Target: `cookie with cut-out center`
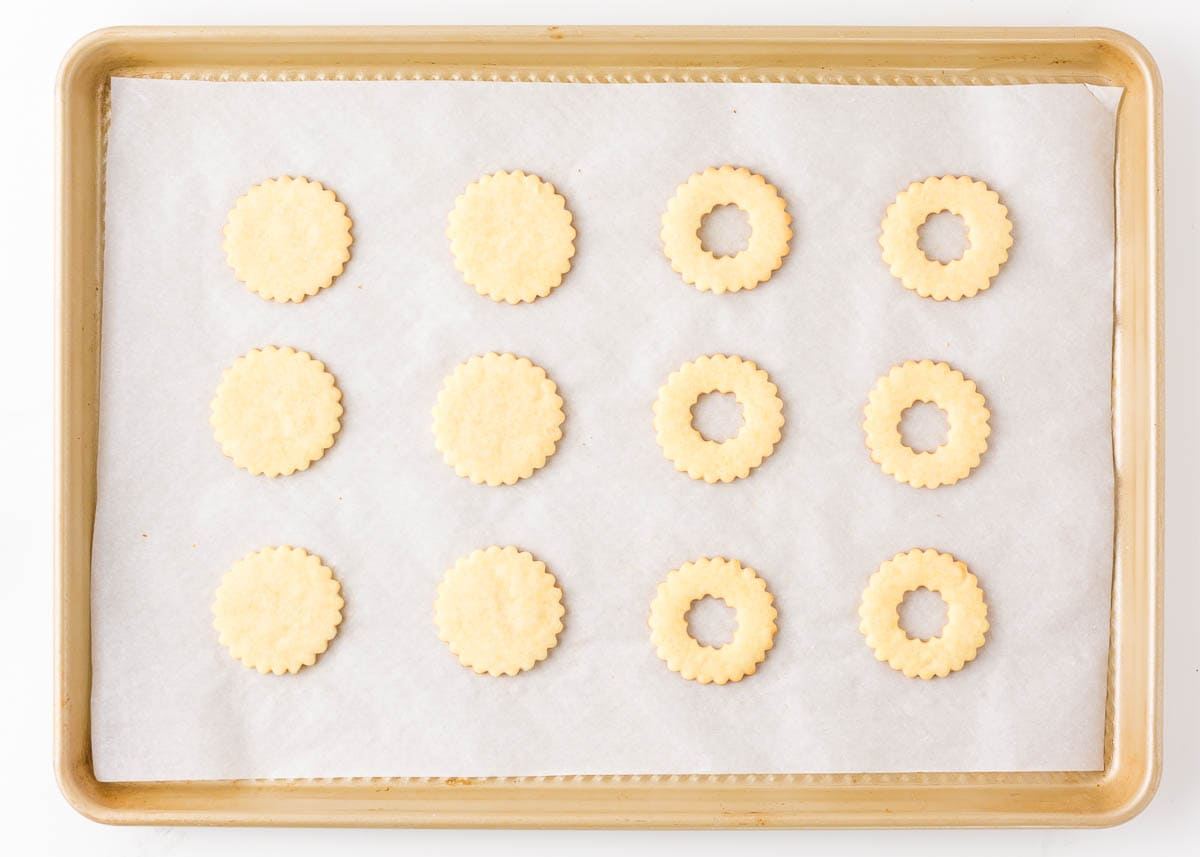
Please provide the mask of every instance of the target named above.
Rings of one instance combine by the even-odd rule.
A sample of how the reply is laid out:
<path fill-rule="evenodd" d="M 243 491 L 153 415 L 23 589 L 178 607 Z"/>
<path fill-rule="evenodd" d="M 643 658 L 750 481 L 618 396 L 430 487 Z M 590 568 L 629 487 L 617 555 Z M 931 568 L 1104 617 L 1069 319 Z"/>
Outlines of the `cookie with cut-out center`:
<path fill-rule="evenodd" d="M 977 391 L 975 383 L 944 363 L 920 360 L 893 367 L 872 389 L 865 409 L 863 426 L 871 459 L 896 480 L 917 487 L 935 488 L 944 485 L 951 485 L 968 476 L 979 463 L 988 446 L 990 414 L 984 396 Z M 916 402 L 932 402 L 946 413 L 949 425 L 946 443 L 935 450 L 918 452 L 904 444 L 899 427 L 904 412 Z"/>
<path fill-rule="evenodd" d="M 753 569 L 744 567 L 735 559 L 705 558 L 685 564 L 670 573 L 659 586 L 650 613 L 651 640 L 659 657 L 684 678 L 704 684 L 736 682 L 753 673 L 773 646 L 777 613 L 765 582 Z M 688 629 L 687 616 L 694 602 L 707 596 L 720 599 L 736 612 L 736 629 L 730 642 L 718 647 L 702 645 L 692 637 Z"/>
<path fill-rule="evenodd" d="M 776 189 L 761 176 L 747 169 L 725 165 L 692 175 L 676 192 L 662 217 L 661 241 L 673 269 L 688 283 L 700 290 L 718 294 L 752 289 L 769 279 L 788 253 L 792 235 L 790 214 L 786 211 L 786 202 Z M 751 231 L 747 247 L 734 255 L 719 257 L 704 248 L 699 233 L 703 218 L 717 206 L 734 204 L 747 215 Z"/>
<path fill-rule="evenodd" d="M 977 580 L 962 563 L 949 554 L 930 549 L 914 549 L 885 561 L 870 579 L 859 609 L 861 619 L 860 630 L 877 657 L 910 678 L 944 677 L 974 659 L 989 629 L 987 606 Z M 947 604 L 947 622 L 940 634 L 927 640 L 912 638 L 900 627 L 898 608 L 907 593 L 923 587 L 939 594 Z"/>
<path fill-rule="evenodd" d="M 752 362 L 739 357 L 718 354 L 703 356 L 687 363 L 669 376 L 667 382 L 660 390 L 653 407 L 656 436 L 664 455 L 681 471 L 710 483 L 727 482 L 746 477 L 770 455 L 781 438 L 781 429 L 784 423 L 783 403 L 767 373 Z M 736 436 L 723 441 L 705 439 L 694 426 L 692 409 L 701 396 L 715 392 L 733 394 L 742 408 L 743 424 Z"/>
<path fill-rule="evenodd" d="M 911 183 L 887 209 L 879 239 L 883 258 L 892 273 L 905 287 L 938 301 L 967 299 L 987 289 L 1008 257 L 1008 250 L 1013 245 L 1012 228 L 1007 207 L 1000 203 L 998 194 L 984 183 L 967 176 L 947 176 Z M 969 246 L 960 259 L 947 262 L 929 259 L 919 247 L 919 228 L 931 215 L 947 210 L 962 218 L 966 226 Z"/>

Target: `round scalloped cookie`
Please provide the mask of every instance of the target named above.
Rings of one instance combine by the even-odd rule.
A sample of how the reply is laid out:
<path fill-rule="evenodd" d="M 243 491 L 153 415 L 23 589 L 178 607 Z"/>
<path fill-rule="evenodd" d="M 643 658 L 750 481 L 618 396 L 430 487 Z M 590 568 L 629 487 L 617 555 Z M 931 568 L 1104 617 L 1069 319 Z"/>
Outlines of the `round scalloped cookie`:
<path fill-rule="evenodd" d="M 727 482 L 746 477 L 769 456 L 780 439 L 784 422 L 782 401 L 768 374 L 753 363 L 739 357 L 718 354 L 696 358 L 671 374 L 659 393 L 653 409 L 657 440 L 667 459 L 673 462 L 677 470 L 710 483 Z M 692 409 L 701 396 L 713 392 L 732 393 L 741 405 L 744 423 L 736 436 L 722 442 L 705 439 L 692 423 Z"/>
<path fill-rule="evenodd" d="M 479 294 L 510 304 L 530 302 L 547 295 L 562 282 L 563 276 L 570 270 L 576 232 L 572 225 L 572 215 L 564 199 L 549 182 L 519 171 L 488 174 L 469 186 L 457 199 L 450 216 L 447 230 L 456 267 Z"/>
<path fill-rule="evenodd" d="M 999 195 L 984 183 L 967 176 L 948 176 L 911 183 L 887 209 L 879 240 L 884 261 L 904 286 L 937 301 L 969 298 L 988 288 L 1008 256 L 1008 250 L 1012 245 L 1012 225 L 1007 216 L 1008 210 L 999 200 Z M 918 230 L 928 217 L 946 210 L 961 217 L 965 223 L 970 246 L 959 259 L 945 263 L 929 259 L 920 248 Z"/>
<path fill-rule="evenodd" d="M 565 611 L 557 581 L 542 562 L 512 546 L 491 546 L 462 558 L 446 572 L 438 588 L 434 611 L 439 637 L 464 666 L 479 674 L 514 676 L 544 660 L 556 645 Z"/>
<path fill-rule="evenodd" d="M 252 187 L 236 203 L 223 229 L 223 249 L 237 279 L 265 299 L 281 303 L 300 302 L 332 284 L 350 257 L 352 222 L 333 191 L 305 178 L 284 176 Z"/>
<path fill-rule="evenodd" d="M 561 425 L 564 421 L 563 403 L 556 386 L 541 367 L 522 357 L 506 354 L 487 353 L 460 364 L 446 380 L 433 410 L 433 429 L 436 447 L 458 475 L 492 486 L 513 484 L 545 465 L 562 436 Z"/>
<path fill-rule="evenodd" d="M 989 629 L 986 601 L 975 576 L 970 574 L 966 566 L 951 555 L 933 550 L 913 549 L 884 562 L 871 577 L 858 612 L 861 618 L 860 630 L 877 657 L 910 678 L 944 677 L 974 659 Z M 947 604 L 947 623 L 939 635 L 926 640 L 912 638 L 900 627 L 898 609 L 906 593 L 922 587 L 938 593 Z"/>
<path fill-rule="evenodd" d="M 745 568 L 735 559 L 705 557 L 683 565 L 670 573 L 659 586 L 650 613 L 651 641 L 658 655 L 670 668 L 685 678 L 702 684 L 736 682 L 753 673 L 773 646 L 777 613 L 765 582 L 750 568 Z M 736 629 L 730 642 L 718 647 L 702 645 L 689 634 L 687 616 L 694 602 L 707 596 L 720 599 L 736 612 Z"/>
<path fill-rule="evenodd" d="M 304 352 L 285 347 L 255 349 L 240 357 L 225 371 L 212 404 L 211 426 L 224 454 L 252 474 L 272 477 L 305 470 L 333 445 L 343 411 L 340 391 L 324 364 Z"/>
<path fill-rule="evenodd" d="M 675 271 L 688 283 L 700 290 L 718 294 L 752 289 L 771 277 L 789 251 L 791 217 L 779 192 L 761 176 L 746 169 L 725 165 L 692 175 L 676 192 L 662 218 L 661 238 L 665 253 Z M 704 248 L 698 233 L 704 217 L 716 207 L 730 204 L 735 205 L 747 215 L 751 231 L 747 247 L 734 255 L 719 257 Z"/>
<path fill-rule="evenodd" d="M 342 620 L 343 599 L 340 593 L 340 585 L 320 559 L 301 548 L 283 546 L 266 548 L 241 558 L 224 577 L 216 593 L 213 607 L 214 623 L 220 642 L 233 656 L 260 673 L 297 673 L 302 667 L 314 664 L 317 656 L 326 651 Z"/>
<path fill-rule="evenodd" d="M 944 363 L 920 360 L 893 367 L 872 389 L 865 409 L 863 426 L 871 459 L 896 480 L 917 487 L 935 488 L 944 485 L 951 485 L 968 476 L 988 447 L 990 413 L 983 395 L 977 391 L 975 383 Z M 903 443 L 899 427 L 904 412 L 916 402 L 933 402 L 946 413 L 949 426 L 946 443 L 932 452 L 916 452 Z"/>

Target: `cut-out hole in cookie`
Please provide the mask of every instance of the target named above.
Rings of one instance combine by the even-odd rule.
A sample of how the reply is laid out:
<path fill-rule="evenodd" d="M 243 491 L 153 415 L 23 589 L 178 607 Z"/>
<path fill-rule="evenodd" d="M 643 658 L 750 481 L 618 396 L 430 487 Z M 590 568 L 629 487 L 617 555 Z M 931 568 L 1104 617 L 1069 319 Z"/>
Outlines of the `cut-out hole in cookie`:
<path fill-rule="evenodd" d="M 929 260 L 945 264 L 960 259 L 970 246 L 966 225 L 962 217 L 949 211 L 944 210 L 928 217 L 918 229 L 918 246 Z"/>
<path fill-rule="evenodd" d="M 720 443 L 735 437 L 741 430 L 744 424 L 743 408 L 732 393 L 718 393 L 714 392 L 700 396 L 692 410 L 692 422 L 696 430 L 704 439 Z"/>
<path fill-rule="evenodd" d="M 946 444 L 948 439 L 949 423 L 947 413 L 933 402 L 916 402 L 902 413 L 899 429 L 903 444 L 915 452 L 933 452 Z"/>
<path fill-rule="evenodd" d="M 710 596 L 706 596 L 694 602 L 686 616 L 689 635 L 701 645 L 718 648 L 732 641 L 737 626 L 736 611 L 723 600 Z"/>
<path fill-rule="evenodd" d="M 746 211 L 734 204 L 719 205 L 702 217 L 698 234 L 703 249 L 718 258 L 736 255 L 748 248 L 751 231 L 749 217 Z"/>
<path fill-rule="evenodd" d="M 940 594 L 925 587 L 920 587 L 907 593 L 897 609 L 900 626 L 910 639 L 919 639 L 923 641 L 940 636 L 948 620 L 947 604 Z"/>

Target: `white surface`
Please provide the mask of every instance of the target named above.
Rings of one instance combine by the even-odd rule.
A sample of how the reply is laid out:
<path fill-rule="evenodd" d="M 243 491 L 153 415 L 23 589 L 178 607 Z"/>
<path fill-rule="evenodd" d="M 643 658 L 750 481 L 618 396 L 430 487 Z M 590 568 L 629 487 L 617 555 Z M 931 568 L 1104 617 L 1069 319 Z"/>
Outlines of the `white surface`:
<path fill-rule="evenodd" d="M 1200 230 L 1193 199 L 1200 189 L 1195 153 L 1200 149 L 1200 66 L 1193 47 L 1200 38 L 1197 13 L 1168 2 L 1084 3 L 1013 0 L 1001 7 L 958 2 L 826 4 L 752 3 L 738 5 L 695 2 L 671 6 L 613 2 L 565 11 L 561 3 L 532 5 L 506 19 L 529 22 L 991 24 L 1104 24 L 1133 32 L 1155 55 L 1165 78 L 1167 123 L 1167 249 L 1170 267 L 1167 361 L 1170 408 L 1167 552 L 1165 764 L 1160 793 L 1142 815 L 1111 831 L 926 831 L 717 833 L 484 832 L 125 829 L 100 827 L 77 816 L 57 794 L 50 770 L 49 618 L 51 549 L 51 329 L 52 103 L 49 82 L 60 57 L 79 34 L 112 23 L 303 23 L 500 22 L 490 3 L 439 3 L 401 13 L 391 3 L 348 0 L 327 12 L 298 12 L 295 3 L 250 4 L 245 2 L 163 3 L 114 0 L 104 5 L 64 1 L 47 23 L 44 8 L 26 5 L 9 12 L 14 43 L 1 59 L 8 116 L 27 118 L 28 133 L 2 138 L 10 201 L 1 214 L 10 262 L 0 352 L 12 372 L 13 392 L 2 406 L 10 455 L 6 463 L 2 534 L 12 564 L 0 583 L 0 601 L 9 608 L 8 702 L 0 716 L 7 738 L 0 746 L 0 848 L 31 854 L 157 855 L 258 854 L 320 855 L 339 848 L 364 854 L 425 853 L 484 854 L 660 852 L 664 849 L 717 854 L 740 848 L 772 853 L 1010 854 L 1027 852 L 1049 854 L 1187 853 L 1199 837 L 1200 767 L 1197 742 L 1200 623 L 1193 621 L 1200 599 L 1194 558 L 1200 551 L 1200 459 L 1189 452 L 1200 424 L 1197 408 L 1200 310 L 1193 274 L 1200 262 Z"/>
<path fill-rule="evenodd" d="M 1111 356 L 1114 115 L 1120 90 L 1070 86 L 860 88 L 782 84 L 597 85 L 442 82 L 221 83 L 116 79 L 109 130 L 98 504 L 93 567 L 93 754 L 101 780 L 291 777 L 1098 769 L 1102 767 L 1112 560 Z M 545 368 L 565 399 L 565 435 L 546 467 L 514 486 L 484 487 L 457 476 L 434 447 L 429 412 L 445 377 L 459 361 L 488 350 L 526 355 Z M 209 404 L 223 368 L 248 348 L 291 344 L 322 359 L 338 379 L 347 413 L 335 446 L 308 471 L 272 481 L 237 470 L 212 438 Z M 469 181 L 500 168 L 523 168 L 553 182 L 573 210 L 579 249 L 563 285 L 529 306 L 495 304 L 461 282 L 444 234 L 447 212 Z M 546 562 L 564 589 L 566 632 L 548 660 L 515 680 L 497 680 L 464 670 L 436 636 L 431 606 L 441 574 L 459 557 L 492 544 L 515 544 Z M 691 172 L 731 160 L 761 170 L 789 202 L 795 236 L 783 267 L 757 290 L 717 297 L 684 284 L 663 256 L 658 235 L 664 204 Z M 212 592 L 232 561 L 269 544 L 299 544 L 320 555 L 344 584 L 347 618 L 325 656 L 295 677 L 262 676 L 231 659 L 212 630 Z M 981 178 L 1001 193 L 1015 227 L 1015 248 L 990 290 L 968 301 L 935 303 L 899 286 L 879 256 L 881 212 L 910 181 L 948 172 Z M 992 630 L 975 663 L 944 681 L 909 680 L 875 659 L 858 630 L 857 604 L 877 564 L 915 546 L 946 550 L 967 563 L 986 593 Z M 779 388 L 787 421 L 775 453 L 748 478 L 713 486 L 675 471 L 655 442 L 650 404 L 671 370 L 705 353 L 738 354 L 765 369 Z M 281 173 L 319 178 L 340 195 L 356 224 L 351 263 L 333 287 L 295 306 L 268 303 L 236 282 L 223 257 L 218 233 L 233 202 L 250 184 Z M 651 646 L 645 616 L 659 580 L 686 560 L 735 556 L 766 579 L 779 613 L 775 647 L 754 677 L 723 687 L 686 682 L 663 666 Z M 867 391 L 894 363 L 943 359 L 975 380 L 992 411 L 989 449 L 969 479 L 932 491 L 899 484 L 869 460 L 860 424 Z"/>

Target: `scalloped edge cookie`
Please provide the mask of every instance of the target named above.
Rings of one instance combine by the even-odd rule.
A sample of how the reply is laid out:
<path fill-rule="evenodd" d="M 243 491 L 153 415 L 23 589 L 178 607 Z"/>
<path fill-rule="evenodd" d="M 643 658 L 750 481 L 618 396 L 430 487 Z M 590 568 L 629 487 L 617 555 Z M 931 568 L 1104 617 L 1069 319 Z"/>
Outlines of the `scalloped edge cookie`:
<path fill-rule="evenodd" d="M 703 356 L 685 363 L 668 377 L 653 406 L 654 420 L 657 441 L 667 459 L 693 479 L 727 483 L 739 478 L 745 478 L 769 456 L 781 439 L 781 430 L 784 424 L 783 402 L 765 370 L 759 369 L 754 362 L 735 356 L 718 354 Z M 732 393 L 742 407 L 743 424 L 737 435 L 722 442 L 705 439 L 692 423 L 692 409 L 701 396 L 713 392 Z"/>
<path fill-rule="evenodd" d="M 542 368 L 525 357 L 491 352 L 475 356 L 457 366 L 446 379 L 433 410 L 433 430 L 436 447 L 458 475 L 489 486 L 512 485 L 543 467 L 555 451 L 565 417 L 562 398 L 557 394 L 557 387 Z"/>
<path fill-rule="evenodd" d="M 860 631 L 877 658 L 910 678 L 944 677 L 973 660 L 984 643 L 989 626 L 985 599 L 976 577 L 968 571 L 966 565 L 949 554 L 930 549 L 913 549 L 884 562 L 870 578 L 859 609 Z M 900 627 L 898 609 L 906 593 L 922 587 L 938 593 L 947 604 L 947 622 L 939 635 L 926 640 L 912 638 Z"/>
<path fill-rule="evenodd" d="M 936 488 L 942 485 L 952 485 L 968 476 L 979 464 L 988 447 L 990 413 L 983 395 L 978 392 L 975 383 L 945 363 L 924 359 L 893 366 L 887 375 L 880 378 L 871 391 L 865 409 L 863 427 L 871 459 L 896 480 L 917 488 Z M 916 402 L 932 402 L 947 414 L 948 422 L 947 442 L 932 452 L 916 452 L 904 444 L 898 427 L 904 412 Z"/>
<path fill-rule="evenodd" d="M 275 546 L 245 555 L 224 576 L 216 592 L 212 610 L 220 644 L 226 647 L 232 656 L 260 673 L 293 674 L 305 666 L 312 666 L 336 635 L 344 606 L 340 584 L 320 558 L 301 548 Z"/>
<path fill-rule="evenodd" d="M 438 587 L 434 608 L 434 620 L 440 636 L 462 665 L 479 674 L 514 676 L 544 660 L 556 645 L 563 626 L 562 592 L 553 574 L 529 553 L 512 546 L 489 546 L 461 558 L 447 571 Z"/>
<path fill-rule="evenodd" d="M 886 210 L 879 239 L 883 259 L 892 274 L 906 287 L 925 297 L 939 301 L 969 298 L 987 289 L 1008 257 L 1008 250 L 1013 244 L 1011 221 L 1007 218 L 1008 210 L 999 200 L 999 195 L 985 184 L 970 177 L 945 175 L 911 183 Z M 961 217 L 966 224 L 969 246 L 960 259 L 944 262 L 929 259 L 920 248 L 918 230 L 928 217 L 942 211 L 948 211 Z"/>
<path fill-rule="evenodd" d="M 486 175 L 470 185 L 457 199 L 449 218 L 447 231 L 456 268 L 479 294 L 512 305 L 545 297 L 560 284 L 571 267 L 576 234 L 566 202 L 552 184 L 532 174 L 517 170 Z"/>
<path fill-rule="evenodd" d="M 273 477 L 305 470 L 333 446 L 343 412 L 340 389 L 322 362 L 290 347 L 267 346 L 261 349 L 254 349 L 239 357 L 224 372 L 212 403 L 210 422 L 223 453 L 251 474 Z"/>
<path fill-rule="evenodd" d="M 264 299 L 280 303 L 299 302 L 330 286 L 343 272 L 350 255 L 352 221 L 346 214 L 346 206 L 338 200 L 335 193 L 318 182 L 301 177 L 280 176 L 252 187 L 237 200 L 222 231 L 224 252 L 236 278 Z"/>
<path fill-rule="evenodd" d="M 752 289 L 771 278 L 789 252 L 789 244 L 793 236 L 785 200 L 764 177 L 745 168 L 726 165 L 719 168 L 712 167 L 693 175 L 677 189 L 661 219 L 662 227 L 660 234 L 665 254 L 684 281 L 700 290 L 718 294 Z M 704 217 L 718 205 L 734 204 L 747 215 L 751 230 L 747 247 L 735 255 L 718 257 L 704 248 L 698 233 Z"/>
<path fill-rule="evenodd" d="M 777 628 L 775 621 L 778 615 L 766 583 L 752 568 L 744 567 L 735 559 L 705 557 L 684 564 L 671 572 L 659 586 L 650 609 L 651 641 L 659 658 L 682 677 L 702 684 L 738 682 L 745 676 L 754 674 L 772 647 Z M 702 645 L 689 634 L 687 616 L 694 602 L 706 596 L 720 599 L 736 612 L 737 627 L 730 642 L 718 647 Z"/>

